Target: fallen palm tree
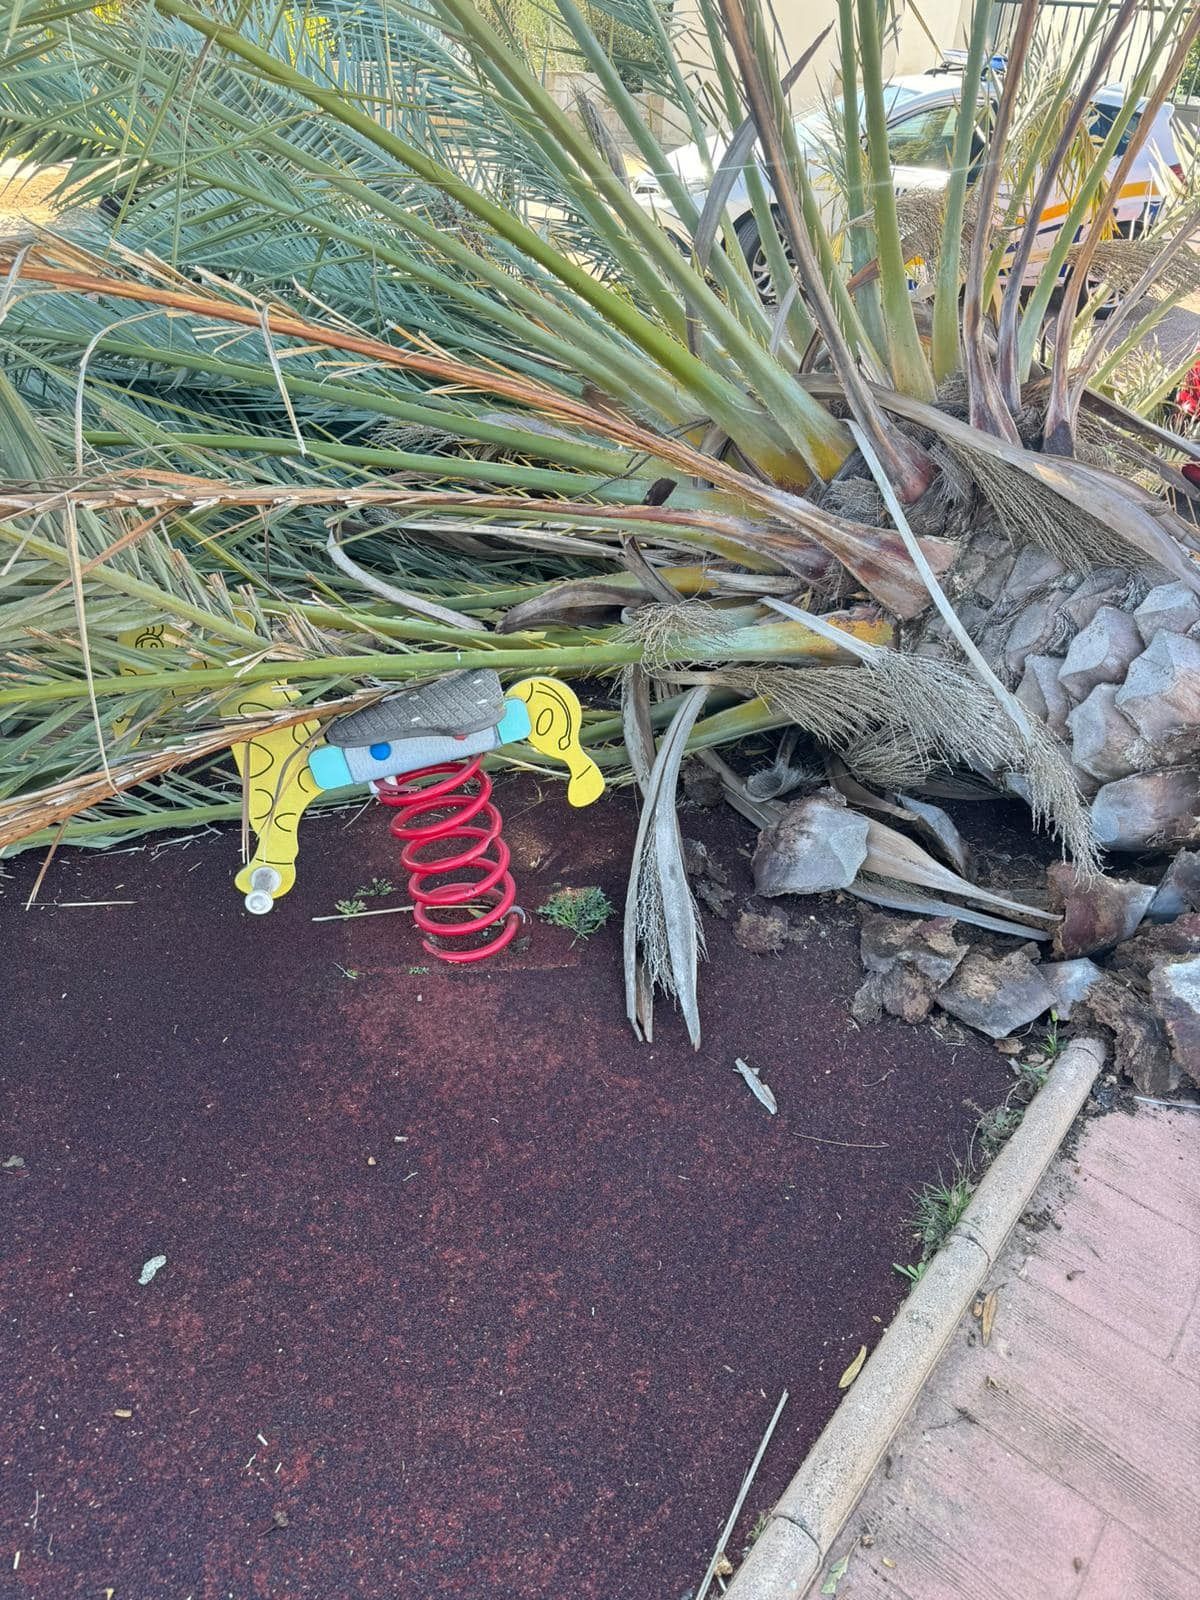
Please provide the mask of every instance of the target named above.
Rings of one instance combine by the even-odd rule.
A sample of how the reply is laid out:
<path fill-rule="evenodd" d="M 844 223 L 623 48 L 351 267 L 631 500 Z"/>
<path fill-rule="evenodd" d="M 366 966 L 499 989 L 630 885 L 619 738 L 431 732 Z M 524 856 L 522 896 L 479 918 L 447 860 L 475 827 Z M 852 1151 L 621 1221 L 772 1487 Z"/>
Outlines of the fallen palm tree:
<path fill-rule="evenodd" d="M 701 6 L 713 71 L 706 88 L 687 75 L 655 0 L 613 7 L 648 42 L 638 72 L 679 111 L 712 175 L 699 195 L 679 177 L 581 10 L 558 0 L 561 24 L 671 208 L 668 232 L 542 84 L 501 18 L 464 0 L 435 0 L 417 15 L 382 4 L 323 5 L 308 12 L 148 3 L 21 9 L 11 17 L 0 111 L 4 148 L 35 162 L 68 157 L 60 229 L 3 244 L 0 531 L 2 551 L 0 839 L 10 845 L 126 837 L 144 829 L 242 815 L 225 752 L 264 728 L 323 720 L 399 685 L 473 667 L 621 683 L 622 710 L 590 709 L 583 737 L 603 771 L 636 780 L 650 801 L 629 899 L 631 1014 L 644 1023 L 653 980 L 682 992 L 694 1031 L 694 912 L 670 822 L 683 755 L 797 730 L 847 778 L 851 806 L 963 781 L 1024 795 L 1086 879 L 1099 850 L 1194 843 L 1200 743 L 1200 570 L 1180 458 L 1200 452 L 1119 399 L 1120 364 L 1196 280 L 1188 196 L 1164 171 L 1148 231 L 1122 242 L 1108 224 L 1200 26 L 1191 0 L 1176 0 L 1104 134 L 1089 136 L 1089 108 L 1135 9 L 1099 7 L 1029 133 L 1027 59 L 1037 5 L 1027 0 L 1002 81 L 984 75 L 989 7 L 975 8 L 949 180 L 918 216 L 894 196 L 877 7 L 842 0 L 841 205 L 832 214 L 810 179 L 756 0 Z M 972 892 L 922 847 L 900 848 L 879 824 L 854 885 L 885 903 Z M 730 186 L 742 169 L 775 293 L 763 296 L 725 210 Z M 285 680 L 298 699 L 249 719 L 231 711 L 235 690 Z M 1063 190 L 1064 222 L 1049 244 L 1037 238 L 1046 197 Z M 909 264 L 918 227 L 927 289 L 913 298 Z M 729 797 L 748 808 L 743 776 L 723 768 Z"/>

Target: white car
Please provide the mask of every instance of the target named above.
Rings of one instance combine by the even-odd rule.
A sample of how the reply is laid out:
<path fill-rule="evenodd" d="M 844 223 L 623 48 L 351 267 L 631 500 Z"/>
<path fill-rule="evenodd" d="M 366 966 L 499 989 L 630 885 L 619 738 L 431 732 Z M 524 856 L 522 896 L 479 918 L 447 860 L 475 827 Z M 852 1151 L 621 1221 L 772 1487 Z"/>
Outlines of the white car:
<path fill-rule="evenodd" d="M 893 78 L 886 91 L 890 151 L 897 193 L 944 187 L 948 181 L 963 85 L 949 57 L 944 67 L 931 73 Z M 1115 221 L 1121 234 L 1134 235 L 1152 221 L 1166 196 L 1161 172 L 1169 167 L 1180 180 L 1184 175 L 1171 127 L 1174 108 L 1168 104 L 1158 111 L 1152 132 L 1135 159 L 1116 206 Z M 838 191 L 830 160 L 838 139 L 825 111 L 803 115 L 794 122 L 796 138 L 807 163 L 807 171 L 828 222 L 837 222 Z M 743 172 L 735 178 L 725 209 L 760 293 L 766 298 L 772 294 L 770 274 Z M 655 174 L 643 170 L 632 177 L 632 192 L 683 244 L 682 227 Z M 699 148 L 693 144 L 673 151 L 668 161 L 699 207 L 703 209 L 710 183 Z M 1107 136 L 1124 101 L 1124 90 L 1118 83 L 1096 92 L 1088 131 L 1098 142 Z M 1031 261 L 1026 281 L 1035 282 L 1043 258 L 1070 208 L 1070 201 L 1059 193 L 1044 210 L 1039 233 L 1045 240 Z M 1139 106 L 1117 149 L 1113 166 L 1123 153 L 1142 112 Z M 976 133 L 971 158 L 978 163 L 984 152 L 984 139 Z M 715 149 L 712 156 L 718 164 L 724 151 Z M 840 102 L 833 103 L 833 116 L 840 114 Z"/>

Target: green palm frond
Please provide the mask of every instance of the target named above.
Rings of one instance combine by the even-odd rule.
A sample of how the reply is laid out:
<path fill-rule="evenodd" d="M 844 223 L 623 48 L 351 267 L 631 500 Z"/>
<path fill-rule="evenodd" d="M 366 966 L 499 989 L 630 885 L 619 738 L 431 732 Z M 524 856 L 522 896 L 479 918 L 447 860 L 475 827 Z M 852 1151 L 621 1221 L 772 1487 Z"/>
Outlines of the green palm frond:
<path fill-rule="evenodd" d="M 610 676 L 646 656 L 622 610 L 675 590 L 684 608 L 663 667 L 827 659 L 828 637 L 759 605 L 782 586 L 809 596 L 876 645 L 927 605 L 928 588 L 853 452 L 853 422 L 906 502 L 954 503 L 939 466 L 956 419 L 936 407 L 922 318 L 910 300 L 903 227 L 890 193 L 880 23 L 874 5 L 842 0 L 844 197 L 833 222 L 820 209 L 791 126 L 765 9 L 757 0 L 700 0 L 704 70 L 661 0 L 563 0 L 537 7 L 455 0 L 306 0 L 306 4 L 66 1 L 13 12 L 0 85 L 0 153 L 34 166 L 64 162 L 59 227 L 0 247 L 0 834 L 15 840 L 78 812 L 82 838 L 108 839 L 162 815 L 199 820 L 226 814 L 233 686 L 287 677 L 301 693 L 296 714 L 466 663 Z M 668 161 L 663 124 L 686 132 L 711 168 L 747 116 L 760 137 L 746 185 L 786 307 L 762 304 L 729 224 L 696 257 L 703 205 Z M 565 63 L 586 73 L 625 144 L 659 177 L 675 218 L 668 234 L 553 93 L 548 74 Z M 940 225 L 932 372 L 955 380 L 969 171 L 960 159 Z M 1069 95 L 1057 86 L 1016 150 L 1027 189 L 1047 156 Z M 778 724 L 754 696 L 698 722 L 693 739 L 715 742 Z M 1112 518 L 1118 535 L 1146 545 L 1176 536 L 1140 502 Z M 1107 156 L 1101 151 L 1069 175 L 1081 214 L 1102 194 Z M 994 283 L 1004 218 L 984 219 L 978 274 Z M 604 765 L 616 770 L 619 730 L 590 719 Z M 953 560 L 954 544 L 930 534 L 922 546 L 931 573 Z M 782 209 L 802 280 L 794 289 L 769 190 Z M 701 598 L 721 611 L 722 629 L 705 631 L 687 606 Z M 968 382 L 978 385 L 992 359 L 981 336 Z M 1071 462 L 1044 492 L 1071 501 Z M 994 440 L 974 444 L 1025 482 Z M 1031 359 L 1028 319 L 1019 324 L 1021 360 Z M 977 16 L 971 43 L 979 58 L 987 28 Z M 135 640 L 156 629 L 152 660 Z"/>

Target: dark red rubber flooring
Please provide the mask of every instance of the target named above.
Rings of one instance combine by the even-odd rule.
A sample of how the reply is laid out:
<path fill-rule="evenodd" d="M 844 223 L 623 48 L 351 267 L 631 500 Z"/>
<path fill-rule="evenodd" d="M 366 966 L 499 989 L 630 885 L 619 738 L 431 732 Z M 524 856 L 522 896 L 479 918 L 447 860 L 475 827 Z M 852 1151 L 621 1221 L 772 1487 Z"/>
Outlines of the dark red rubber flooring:
<path fill-rule="evenodd" d="M 859 977 L 853 912 L 824 902 L 796 909 L 807 936 L 778 958 L 749 956 L 712 917 L 702 992 L 705 1047 L 695 1056 L 668 1004 L 654 1046 L 637 1045 L 623 1020 L 617 920 L 585 946 L 538 923 L 528 949 L 475 972 L 428 971 L 407 915 L 312 923 L 373 876 L 397 874 L 384 817 L 371 811 L 307 822 L 299 887 L 268 919 L 250 919 L 233 887 L 237 832 L 123 854 L 59 853 L 41 886 L 41 901 L 133 899 L 132 907 L 22 909 L 41 860 L 21 856 L 0 888 L 4 959 L 0 1154 L 26 1163 L 0 1170 L 0 1595 L 55 1600 L 409 1600 L 680 1600 L 694 1588 L 782 1387 L 792 1392 L 735 1541 L 779 1492 L 837 1402 L 837 1378 L 861 1344 L 873 1345 L 903 1293 L 891 1262 L 913 1256 L 902 1222 L 912 1189 L 964 1152 L 974 1100 L 990 1105 L 1005 1090 L 1005 1063 L 982 1042 L 954 1048 L 896 1022 L 858 1031 L 845 1008 Z M 537 905 L 556 882 L 599 883 L 620 901 L 634 810 L 621 798 L 581 815 L 519 782 L 501 789 L 524 904 Z M 686 830 L 719 844 L 748 893 L 747 828 L 723 811 L 687 815 Z M 781 1106 L 770 1119 L 731 1068 L 738 1054 L 760 1068 Z M 136 1281 L 143 1262 L 161 1252 L 169 1263 L 146 1288 Z"/>

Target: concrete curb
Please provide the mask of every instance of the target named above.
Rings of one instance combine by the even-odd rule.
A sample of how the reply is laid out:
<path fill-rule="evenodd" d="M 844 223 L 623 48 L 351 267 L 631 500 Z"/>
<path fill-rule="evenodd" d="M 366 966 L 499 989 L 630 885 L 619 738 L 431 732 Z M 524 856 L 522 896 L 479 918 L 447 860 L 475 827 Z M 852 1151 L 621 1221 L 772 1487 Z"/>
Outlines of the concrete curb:
<path fill-rule="evenodd" d="M 1069 1045 L 1024 1113 L 1022 1123 L 989 1168 L 958 1226 L 913 1290 L 776 1505 L 766 1526 L 726 1591 L 728 1600 L 799 1600 L 819 1574 L 827 1554 L 998 1255 L 1085 1100 L 1105 1060 L 1105 1046 L 1096 1039 L 1078 1039 Z"/>

